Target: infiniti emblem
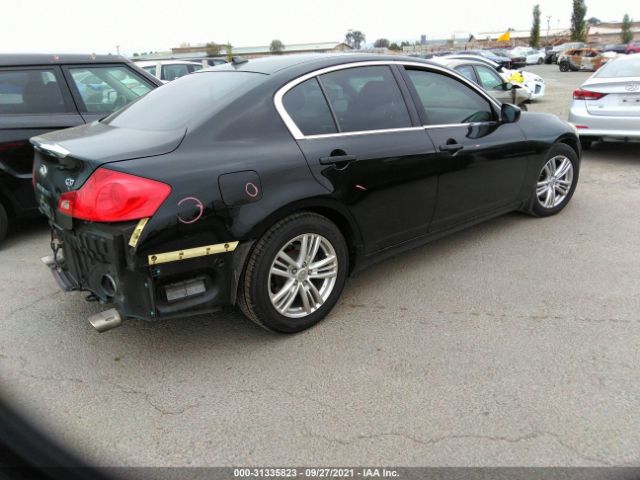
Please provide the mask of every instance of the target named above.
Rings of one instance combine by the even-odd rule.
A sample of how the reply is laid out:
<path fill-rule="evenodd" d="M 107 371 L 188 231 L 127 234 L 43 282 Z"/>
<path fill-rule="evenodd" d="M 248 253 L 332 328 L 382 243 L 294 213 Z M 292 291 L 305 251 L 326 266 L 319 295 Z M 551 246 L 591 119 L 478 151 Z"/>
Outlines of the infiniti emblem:
<path fill-rule="evenodd" d="M 74 186 L 75 180 L 73 178 L 66 178 L 65 180 L 65 184 L 69 189 Z"/>
<path fill-rule="evenodd" d="M 639 90 L 640 88 L 640 83 L 637 83 L 633 82 L 635 83 L 630 83 L 625 86 L 625 89 L 630 92 Z"/>
<path fill-rule="evenodd" d="M 39 168 L 39 172 L 42 177 L 43 175 L 43 177 L 47 175 L 47 170 L 48 172 L 46 165 L 42 164 Z"/>

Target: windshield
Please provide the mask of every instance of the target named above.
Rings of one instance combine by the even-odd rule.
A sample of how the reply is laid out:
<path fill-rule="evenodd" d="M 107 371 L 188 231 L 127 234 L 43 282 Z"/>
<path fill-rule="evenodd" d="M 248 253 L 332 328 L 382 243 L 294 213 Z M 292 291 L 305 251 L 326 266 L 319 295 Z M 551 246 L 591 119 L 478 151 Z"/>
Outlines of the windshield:
<path fill-rule="evenodd" d="M 191 124 L 197 124 L 205 118 L 210 116 L 216 106 L 223 102 L 227 102 L 241 95 L 255 86 L 264 78 L 263 74 L 248 72 L 228 72 L 206 72 L 185 76 L 154 90 L 139 100 L 105 118 L 102 122 L 117 127 L 144 130 L 171 130 L 185 127 Z"/>
<path fill-rule="evenodd" d="M 637 77 L 640 76 L 640 58 L 626 59 L 627 58 L 617 61 L 613 61 L 606 64 L 594 75 L 599 78 Z"/>

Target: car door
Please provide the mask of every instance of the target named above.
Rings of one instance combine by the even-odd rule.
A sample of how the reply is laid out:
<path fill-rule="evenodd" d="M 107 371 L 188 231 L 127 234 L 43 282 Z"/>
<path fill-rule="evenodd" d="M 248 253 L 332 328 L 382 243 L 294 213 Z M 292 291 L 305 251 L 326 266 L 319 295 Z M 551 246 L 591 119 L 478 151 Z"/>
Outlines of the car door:
<path fill-rule="evenodd" d="M 494 70 L 482 65 L 474 65 L 475 70 L 478 78 L 478 83 L 493 97 L 502 103 L 515 103 L 514 98 L 514 90 L 505 90 L 506 83 L 503 78 L 498 75 Z"/>
<path fill-rule="evenodd" d="M 155 85 L 134 70 L 123 64 L 108 64 L 90 65 L 69 65 L 63 67 L 63 71 L 82 117 L 88 123 L 102 118 L 133 101 L 153 89 Z"/>
<path fill-rule="evenodd" d="M 372 253 L 426 234 L 428 225 L 434 210 L 436 197 L 437 167 L 433 164 L 435 148 L 429 138 L 425 136 L 405 85 L 399 82 L 399 75 L 388 63 L 364 66 L 340 66 L 331 71 L 300 81 L 283 96 L 283 107 L 299 130 L 294 135 L 316 179 L 336 198 L 347 205 L 358 224 L 364 240 L 366 253 Z"/>
<path fill-rule="evenodd" d="M 36 206 L 31 183 L 33 158 L 33 150 L 28 138 L 55 130 L 71 127 L 85 123 L 76 110 L 72 99 L 58 66 L 47 65 L 45 66 L 15 67 L 0 68 L 0 194 L 10 201 L 11 205 L 16 212 L 21 214 L 36 210 Z"/>
<path fill-rule="evenodd" d="M 516 123 L 500 123 L 498 106 L 482 93 L 468 83 L 445 71 L 407 66 L 404 73 L 428 135 L 436 149 L 435 157 L 438 161 L 439 171 L 437 204 L 429 230 L 436 231 L 451 228 L 468 221 L 510 208 L 519 203 L 530 152 L 523 133 Z"/>

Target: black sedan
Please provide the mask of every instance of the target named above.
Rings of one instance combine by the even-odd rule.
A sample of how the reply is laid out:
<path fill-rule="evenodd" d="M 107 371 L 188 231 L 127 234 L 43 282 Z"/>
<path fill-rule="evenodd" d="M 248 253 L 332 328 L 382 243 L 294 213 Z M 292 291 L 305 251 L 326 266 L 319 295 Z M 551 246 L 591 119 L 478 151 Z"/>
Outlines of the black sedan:
<path fill-rule="evenodd" d="M 516 210 L 539 216 L 553 215 L 566 207 L 577 185 L 581 151 L 573 128 L 553 115 L 521 112 L 516 106 L 500 104 L 474 83 L 444 66 L 417 59 L 371 55 L 305 55 L 243 60 L 188 75 L 162 87 L 97 123 L 35 137 L 35 191 L 41 211 L 51 219 L 53 255 L 44 258 L 63 290 L 86 290 L 91 298 L 116 306 L 89 319 L 100 331 L 119 325 L 124 318 L 155 320 L 211 312 L 237 304 L 246 316 L 266 329 L 294 333 L 314 325 L 329 313 L 341 294 L 347 277 L 376 261 L 485 220 Z"/>

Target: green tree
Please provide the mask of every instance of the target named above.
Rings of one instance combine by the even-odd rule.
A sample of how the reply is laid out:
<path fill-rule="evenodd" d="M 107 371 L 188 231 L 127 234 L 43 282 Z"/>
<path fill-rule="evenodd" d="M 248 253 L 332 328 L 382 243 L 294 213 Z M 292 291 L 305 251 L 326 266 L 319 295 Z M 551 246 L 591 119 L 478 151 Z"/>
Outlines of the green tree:
<path fill-rule="evenodd" d="M 230 62 L 233 60 L 233 47 L 229 41 L 225 46 L 226 58 L 227 61 Z"/>
<path fill-rule="evenodd" d="M 390 44 L 389 40 L 385 38 L 379 38 L 381 39 L 377 39 L 374 43 L 374 47 L 377 48 L 388 48 Z"/>
<path fill-rule="evenodd" d="M 357 30 L 349 30 L 345 37 L 345 43 L 346 43 L 356 50 L 361 48 L 362 44 L 366 41 L 366 37 L 361 31 Z"/>
<path fill-rule="evenodd" d="M 571 20 L 571 41 L 580 41 L 585 42 L 587 35 L 586 23 L 585 19 L 587 11 L 587 7 L 584 0 L 573 0 L 572 4 L 573 6 Z"/>
<path fill-rule="evenodd" d="M 591 17 L 587 20 L 587 24 L 593 26 L 594 26 L 598 25 L 602 23 L 600 19 L 596 17 Z"/>
<path fill-rule="evenodd" d="M 411 46 L 411 43 L 407 41 L 402 41 L 400 45 L 400 47 Z"/>
<path fill-rule="evenodd" d="M 275 39 L 271 41 L 270 48 L 270 52 L 273 54 L 281 54 L 286 46 L 278 39 Z"/>
<path fill-rule="evenodd" d="M 536 48 L 540 48 L 540 22 L 541 12 L 540 7 L 537 3 L 533 8 L 533 17 L 529 43 L 531 47 Z"/>
<path fill-rule="evenodd" d="M 205 44 L 206 50 L 206 54 L 213 57 L 221 55 L 220 54 L 220 45 L 215 43 L 216 42 L 209 42 Z"/>
<path fill-rule="evenodd" d="M 139 55 L 139 53 L 135 52 L 133 53 L 133 57 L 138 57 Z"/>
<path fill-rule="evenodd" d="M 631 29 L 633 20 L 629 16 L 628 14 L 625 14 L 622 21 L 621 34 L 621 39 L 622 43 L 627 44 L 633 40 L 633 34 Z"/>
<path fill-rule="evenodd" d="M 394 42 L 390 44 L 388 48 L 391 50 L 396 51 L 401 51 L 402 49 L 402 47 L 395 42 Z"/>

